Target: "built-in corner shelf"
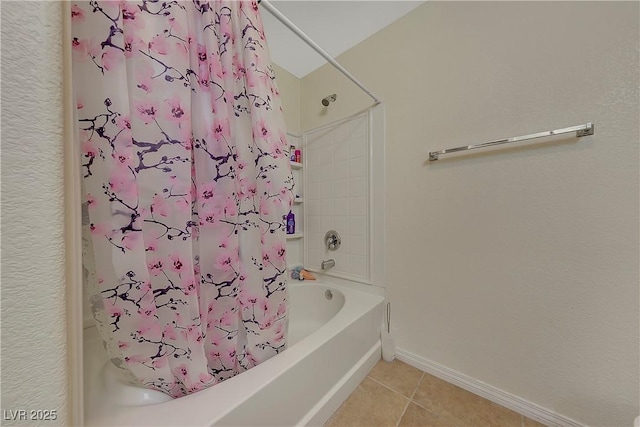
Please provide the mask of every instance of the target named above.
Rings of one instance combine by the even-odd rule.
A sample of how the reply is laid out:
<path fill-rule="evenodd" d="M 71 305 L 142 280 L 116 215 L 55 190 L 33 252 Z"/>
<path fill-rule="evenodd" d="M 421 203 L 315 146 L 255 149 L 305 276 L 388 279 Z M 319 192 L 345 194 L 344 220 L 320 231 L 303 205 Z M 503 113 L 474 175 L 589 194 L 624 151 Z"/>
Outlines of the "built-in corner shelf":
<path fill-rule="evenodd" d="M 293 179 L 293 185 L 292 189 L 294 197 L 290 208 L 298 221 L 295 229 L 297 232 L 293 234 L 286 234 L 287 250 L 287 259 L 291 266 L 303 265 L 304 251 L 303 245 L 304 239 L 303 227 L 301 227 L 304 216 L 305 206 L 303 197 L 304 166 L 303 162 L 292 161 L 292 158 L 287 158 L 290 164 L 291 176 Z M 290 154 L 293 155 L 296 150 L 303 150 L 304 143 L 304 139 L 302 135 L 298 135 L 288 132 L 288 140 L 291 149 Z M 297 160 L 301 160 L 299 156 Z"/>

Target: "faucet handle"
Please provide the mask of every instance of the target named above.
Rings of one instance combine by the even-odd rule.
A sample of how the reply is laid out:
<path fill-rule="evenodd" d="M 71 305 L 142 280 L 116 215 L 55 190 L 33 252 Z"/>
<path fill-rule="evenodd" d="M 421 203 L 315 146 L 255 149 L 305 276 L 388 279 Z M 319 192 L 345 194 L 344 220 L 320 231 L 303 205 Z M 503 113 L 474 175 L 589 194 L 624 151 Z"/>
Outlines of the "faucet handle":
<path fill-rule="evenodd" d="M 339 248 L 341 244 L 341 239 L 339 234 L 335 230 L 331 230 L 326 233 L 324 237 L 325 245 L 328 250 L 334 251 L 338 249 L 340 249 Z"/>

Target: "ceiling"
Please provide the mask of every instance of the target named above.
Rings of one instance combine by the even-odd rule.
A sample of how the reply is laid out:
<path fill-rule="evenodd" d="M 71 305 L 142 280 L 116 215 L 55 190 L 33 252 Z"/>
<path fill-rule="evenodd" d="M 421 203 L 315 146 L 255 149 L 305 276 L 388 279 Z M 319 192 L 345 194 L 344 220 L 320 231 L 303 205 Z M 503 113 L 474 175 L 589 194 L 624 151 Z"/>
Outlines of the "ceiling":
<path fill-rule="evenodd" d="M 415 0 L 399 0 L 385 1 L 371 0 L 349 1 L 319 0 L 269 0 L 270 3 L 334 58 L 422 4 L 425 1 Z M 265 9 L 261 7 L 261 14 L 271 55 L 271 60 L 300 79 L 326 63 L 324 59 Z"/>

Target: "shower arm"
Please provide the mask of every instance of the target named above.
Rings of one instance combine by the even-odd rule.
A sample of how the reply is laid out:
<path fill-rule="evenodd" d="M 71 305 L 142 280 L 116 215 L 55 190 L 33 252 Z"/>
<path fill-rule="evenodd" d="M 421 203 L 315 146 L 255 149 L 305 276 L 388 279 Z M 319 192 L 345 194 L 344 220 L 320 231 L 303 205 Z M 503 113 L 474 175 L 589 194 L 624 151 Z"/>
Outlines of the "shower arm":
<path fill-rule="evenodd" d="M 343 74 L 375 101 L 375 105 L 381 104 L 381 100 L 370 91 L 354 76 L 308 36 L 298 27 L 283 14 L 266 0 L 259 0 L 259 4 L 262 6 L 277 19 L 325 59 L 339 71 Z"/>

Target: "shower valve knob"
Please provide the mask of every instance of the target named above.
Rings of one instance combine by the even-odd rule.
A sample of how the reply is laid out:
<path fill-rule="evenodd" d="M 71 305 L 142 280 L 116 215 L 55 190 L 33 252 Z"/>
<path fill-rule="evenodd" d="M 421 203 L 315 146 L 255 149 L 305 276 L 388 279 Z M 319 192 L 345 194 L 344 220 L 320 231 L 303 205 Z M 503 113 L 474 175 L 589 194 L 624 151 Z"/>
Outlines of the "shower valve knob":
<path fill-rule="evenodd" d="M 325 242 L 325 245 L 328 250 L 334 251 L 340 248 L 341 244 L 341 239 L 339 234 L 335 230 L 331 230 L 326 233 L 324 238 Z"/>

